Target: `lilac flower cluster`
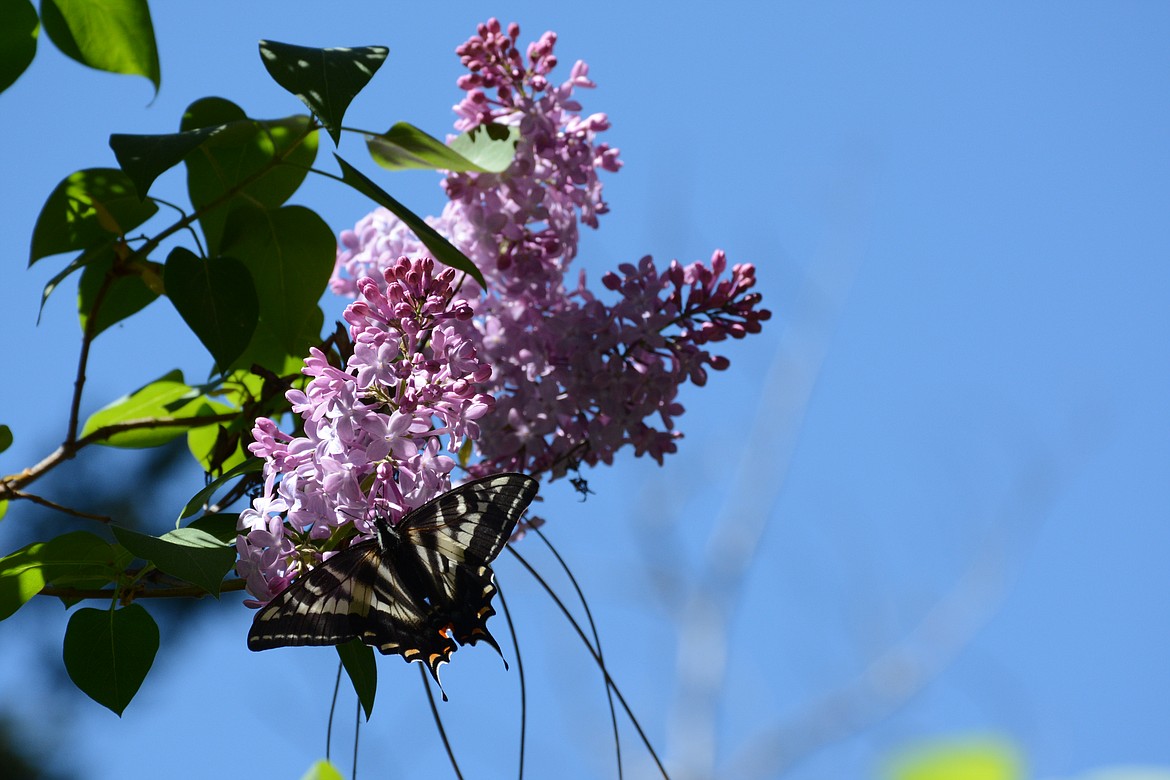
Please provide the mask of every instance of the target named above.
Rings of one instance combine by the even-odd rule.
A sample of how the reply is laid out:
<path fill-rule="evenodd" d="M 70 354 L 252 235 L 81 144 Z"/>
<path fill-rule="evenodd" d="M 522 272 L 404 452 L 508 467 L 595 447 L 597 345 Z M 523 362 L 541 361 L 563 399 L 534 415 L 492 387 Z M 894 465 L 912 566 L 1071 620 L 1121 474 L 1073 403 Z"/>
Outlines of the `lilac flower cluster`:
<path fill-rule="evenodd" d="M 761 308 L 752 265 L 736 265 L 726 277 L 727 258 L 717 250 L 709 264 L 672 262 L 661 274 L 649 256 L 602 277 L 612 305 L 602 301 L 586 286 L 584 271 L 570 290 L 564 277 L 578 248 L 578 221 L 597 228 L 599 215 L 607 212 L 598 172 L 619 170 L 618 151 L 596 139 L 610 125 L 603 112 L 581 118 L 573 89 L 594 87 L 585 62 L 574 63 L 569 80 L 554 88 L 548 78 L 556 64 L 556 34 L 546 33 L 522 55 L 517 47 L 519 27 L 492 20 L 480 25 L 476 35 L 455 50 L 469 71 L 458 83 L 468 94 L 455 107 L 457 131 L 494 123 L 519 127 L 515 162 L 502 174 L 451 173 L 443 183 L 450 201 L 439 218 L 428 221 L 473 260 L 487 278 L 488 289 L 473 302 L 474 318 L 460 321 L 461 332 L 495 370 L 488 389 L 497 406 L 479 420 L 484 433 L 477 442 L 482 460 L 468 468 L 476 476 L 507 469 L 559 476 L 581 464 L 612 463 L 614 452 L 627 445 L 658 460 L 676 450 L 675 418 L 684 412 L 676 397 L 683 382 L 705 383 L 708 369 L 724 370 L 729 360 L 706 351 L 706 344 L 757 332 L 771 312 Z M 399 256 L 426 253 L 416 238 L 391 214 L 379 208 L 341 236 L 332 289 L 346 295 L 359 277 Z"/>
<path fill-rule="evenodd" d="M 449 488 L 454 459 L 442 452 L 456 452 L 465 440 L 479 437 L 479 420 L 492 409 L 495 400 L 482 389 L 492 372 L 458 325 L 473 316 L 468 302 L 454 299 L 454 270 L 435 271 L 434 261 L 400 258 L 382 272 L 381 284 L 366 278 L 357 283 L 359 297 L 344 312 L 355 349 L 344 370 L 329 364 L 324 354 L 314 349 L 302 371 L 311 378 L 304 390 L 290 390 L 286 397 L 303 420 L 304 436 L 291 437 L 267 417 L 256 420 L 250 451 L 265 460 L 265 490 L 239 518 L 237 570 L 255 599 L 265 603 L 307 567 L 321 562 L 320 546 L 333 549 L 354 531 L 360 539 L 374 535 L 373 517 L 387 517 L 392 521 Z"/>
<path fill-rule="evenodd" d="M 728 267 L 723 252 L 715 252 L 709 264 L 672 262 L 661 274 L 649 256 L 603 276 L 604 301 L 587 287 L 583 271 L 571 289 L 564 279 L 578 248 L 578 222 L 594 227 L 607 209 L 598 172 L 619 170 L 618 152 L 596 138 L 610 126 L 604 113 L 583 117 L 573 90 L 594 87 L 584 62 L 574 64 L 568 81 L 554 87 L 548 79 L 556 64 L 554 33 L 547 33 L 519 53 L 519 27 L 491 19 L 456 50 L 469 72 L 458 81 L 467 94 L 455 108 L 457 130 L 466 131 L 489 124 L 514 126 L 520 134 L 514 162 L 501 174 L 452 173 L 442 182 L 450 200 L 440 217 L 427 221 L 469 256 L 486 276 L 488 288 L 470 303 L 474 317 L 458 321 L 459 332 L 495 370 L 486 391 L 496 398 L 495 408 L 477 420 L 484 432 L 477 442 L 481 459 L 468 469 L 475 475 L 514 470 L 560 476 L 582 464 L 610 463 L 616 450 L 627 445 L 658 460 L 676 448 L 675 418 L 684 412 L 676 397 L 682 382 L 705 383 L 708 369 L 723 370 L 729 362 L 705 349 L 711 343 L 756 332 L 771 313 L 761 307 L 752 265 Z M 396 217 L 379 209 L 342 234 L 332 289 L 350 295 L 362 282 L 355 281 L 402 255 L 425 254 L 425 249 Z"/>

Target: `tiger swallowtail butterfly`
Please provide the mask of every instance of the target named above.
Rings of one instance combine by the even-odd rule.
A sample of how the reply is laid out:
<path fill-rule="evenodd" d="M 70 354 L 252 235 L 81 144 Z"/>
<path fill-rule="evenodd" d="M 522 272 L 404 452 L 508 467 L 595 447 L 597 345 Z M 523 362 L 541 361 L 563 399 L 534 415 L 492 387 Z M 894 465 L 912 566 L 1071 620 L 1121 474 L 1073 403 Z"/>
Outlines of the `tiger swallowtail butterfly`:
<path fill-rule="evenodd" d="M 248 635 L 248 647 L 254 651 L 286 646 L 342 644 L 356 638 L 386 654 L 400 654 L 407 662 L 422 661 L 438 683 L 438 667 L 447 662 L 457 646 L 485 641 L 500 653 L 499 645 L 487 629 L 486 620 L 496 612 L 490 603 L 497 590 L 489 564 L 497 557 L 538 489 L 538 481 L 520 473 L 505 473 L 468 482 L 407 513 L 396 526 L 381 518 L 376 521 L 376 538 L 351 545 L 299 578 L 258 611 Z"/>

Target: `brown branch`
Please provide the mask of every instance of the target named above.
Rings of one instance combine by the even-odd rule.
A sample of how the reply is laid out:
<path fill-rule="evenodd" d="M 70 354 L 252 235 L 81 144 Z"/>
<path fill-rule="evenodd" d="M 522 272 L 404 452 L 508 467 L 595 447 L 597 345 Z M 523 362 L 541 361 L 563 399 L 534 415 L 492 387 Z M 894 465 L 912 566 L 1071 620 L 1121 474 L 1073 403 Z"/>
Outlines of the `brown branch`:
<path fill-rule="evenodd" d="M 43 497 L 34 494 L 11 490 L 6 495 L 6 500 L 24 499 L 45 507 L 67 514 L 108 524 L 112 522 L 112 518 L 104 515 L 93 514 L 61 505 Z"/>
<path fill-rule="evenodd" d="M 220 422 L 229 422 L 239 415 L 235 413 L 179 418 L 145 418 L 104 426 L 77 440 L 64 443 L 48 456 L 35 465 L 20 472 L 0 479 L 0 499 L 22 497 L 17 494 L 20 488 L 36 480 L 45 473 L 63 462 L 71 459 L 84 447 L 107 439 L 119 433 L 135 430 L 176 427 L 196 428 Z"/>
<path fill-rule="evenodd" d="M 200 598 L 211 594 L 200 586 L 181 586 L 167 588 L 145 589 L 138 591 L 132 590 L 123 595 L 131 596 L 132 600 L 144 598 Z M 87 589 L 47 586 L 40 591 L 38 595 L 50 596 L 73 600 L 86 599 L 108 599 L 121 597 L 117 589 Z M 245 589 L 246 581 L 240 577 L 223 581 L 220 588 L 221 593 L 238 591 Z"/>

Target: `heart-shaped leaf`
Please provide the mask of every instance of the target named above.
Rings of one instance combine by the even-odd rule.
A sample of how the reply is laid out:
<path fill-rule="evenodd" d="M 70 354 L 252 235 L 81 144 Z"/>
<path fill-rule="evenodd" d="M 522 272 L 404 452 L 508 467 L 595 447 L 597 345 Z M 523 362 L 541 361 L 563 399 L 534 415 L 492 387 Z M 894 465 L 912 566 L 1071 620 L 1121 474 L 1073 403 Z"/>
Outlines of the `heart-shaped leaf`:
<path fill-rule="evenodd" d="M 136 603 L 120 609 L 102 610 L 87 608 L 77 610 L 70 618 L 64 637 L 63 656 L 66 670 L 76 686 L 94 700 L 120 716 L 138 690 L 150 669 L 159 646 L 159 631 L 156 623 L 146 610 Z"/>
<path fill-rule="evenodd" d="M 121 170 L 109 168 L 94 168 L 77 171 L 60 182 L 42 208 L 34 228 L 30 251 L 29 266 L 44 257 L 65 252 L 94 249 L 108 244 L 144 222 L 156 213 L 158 208 L 153 201 L 142 201 L 131 179 Z"/>

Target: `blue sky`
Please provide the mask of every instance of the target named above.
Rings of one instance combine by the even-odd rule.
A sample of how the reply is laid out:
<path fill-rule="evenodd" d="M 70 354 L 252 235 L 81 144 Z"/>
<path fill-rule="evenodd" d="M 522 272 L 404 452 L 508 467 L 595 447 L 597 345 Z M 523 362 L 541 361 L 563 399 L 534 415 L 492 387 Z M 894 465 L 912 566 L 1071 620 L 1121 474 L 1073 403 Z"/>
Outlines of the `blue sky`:
<path fill-rule="evenodd" d="M 627 457 L 588 475 L 595 495 L 580 504 L 566 483 L 543 488 L 549 530 L 592 600 L 612 672 L 665 757 L 768 778 L 872 777 L 899 748 L 955 734 L 999 734 L 1017 744 L 1034 778 L 1072 778 L 1109 764 L 1169 765 L 1170 616 L 1170 439 L 1170 109 L 1170 8 L 1155 3 L 761 4 L 731 1 L 715 4 L 506 4 L 489 12 L 521 23 L 524 41 L 556 29 L 562 71 L 582 57 L 600 88 L 584 95 L 585 110 L 608 112 L 625 168 L 605 181 L 612 211 L 585 240 L 579 261 L 592 278 L 644 254 L 690 262 L 723 247 L 733 262 L 754 262 L 772 319 L 762 335 L 726 347 L 732 369 L 685 393 L 682 450 L 662 468 Z M 14 368 L 0 388 L 0 406 L 18 441 L 3 457 L 6 474 L 43 457 L 63 430 L 79 336 L 70 284 L 56 294 L 36 327 L 40 290 L 64 260 L 53 258 L 25 271 L 28 241 L 40 204 L 60 179 L 77 168 L 114 165 L 108 134 L 172 132 L 185 105 L 208 94 L 228 97 L 259 118 L 298 113 L 300 104 L 269 81 L 255 50 L 260 37 L 314 46 L 388 44 L 391 58 L 347 116 L 347 125 L 379 130 L 406 119 L 440 136 L 450 127 L 459 67 L 453 50 L 483 17 L 480 4 L 448 3 L 440 11 L 363 1 L 325 12 L 319 3 L 153 5 L 164 79 L 154 102 L 147 81 L 87 71 L 43 43 L 32 68 L 0 98 L 5 122 L 2 250 L 8 261 L 0 313 Z M 230 600 L 163 658 L 121 721 L 77 694 L 66 717 L 87 777 L 123 777 L 129 765 L 194 779 L 253 767 L 262 776 L 297 777 L 320 752 L 335 663 L 328 648 L 249 654 L 243 644 L 250 613 Z M 496 567 L 518 621 L 531 684 L 531 776 L 614 777 L 603 689 L 576 639 L 514 562 Z M 445 670 L 450 728 L 469 777 L 513 771 L 516 681 L 489 651 L 470 649 Z M 98 340 L 84 409 L 89 412 L 176 366 L 199 378 L 208 359 L 164 301 Z M 412 670 L 393 657 L 382 662 L 379 706 L 361 741 L 362 776 L 416 776 L 445 762 Z M 26 610 L 0 625 L 0 684 L 31 735 L 47 736 L 56 716 L 37 707 L 47 669 L 57 669 L 63 613 Z M 340 231 L 369 209 L 359 198 L 323 181 L 297 196 Z M 410 173 L 379 182 L 424 214 L 442 207 L 436 177 Z M 742 541 L 751 552 L 729 590 L 713 586 L 706 567 Z M 628 728 L 622 739 L 632 778 L 652 776 Z M 201 483 L 161 486 L 162 519 Z M 116 479 L 133 453 L 86 460 Z M 708 595 L 731 610 L 711 623 L 694 622 Z M 15 510 L 0 525 L 0 549 L 14 547 Z M 158 190 L 181 200 L 183 180 L 171 173 Z M 360 158 L 358 138 L 347 137 L 341 150 Z"/>

